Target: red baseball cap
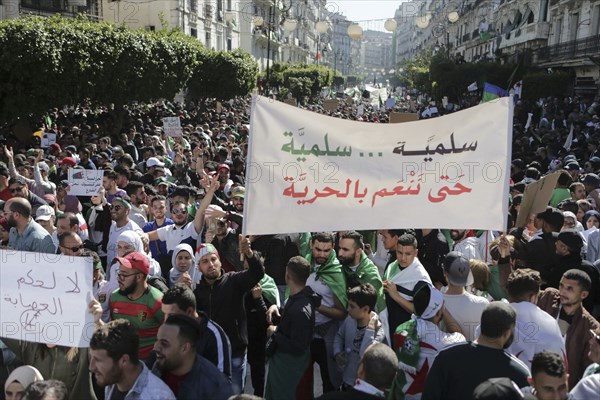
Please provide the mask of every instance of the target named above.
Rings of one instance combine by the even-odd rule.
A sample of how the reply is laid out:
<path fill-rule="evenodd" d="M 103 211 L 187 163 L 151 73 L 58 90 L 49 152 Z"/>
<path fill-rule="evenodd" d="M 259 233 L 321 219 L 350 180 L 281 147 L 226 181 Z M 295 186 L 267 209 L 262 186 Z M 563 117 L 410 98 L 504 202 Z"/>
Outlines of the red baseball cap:
<path fill-rule="evenodd" d="M 77 162 L 76 161 L 73 157 L 66 157 L 59 161 L 59 165 L 67 165 L 72 167 L 76 166 Z"/>
<path fill-rule="evenodd" d="M 146 256 L 138 252 L 133 252 L 123 257 L 117 257 L 116 260 L 120 263 L 122 268 L 133 269 L 137 270 L 146 275 L 149 275 L 150 268 L 148 260 Z"/>

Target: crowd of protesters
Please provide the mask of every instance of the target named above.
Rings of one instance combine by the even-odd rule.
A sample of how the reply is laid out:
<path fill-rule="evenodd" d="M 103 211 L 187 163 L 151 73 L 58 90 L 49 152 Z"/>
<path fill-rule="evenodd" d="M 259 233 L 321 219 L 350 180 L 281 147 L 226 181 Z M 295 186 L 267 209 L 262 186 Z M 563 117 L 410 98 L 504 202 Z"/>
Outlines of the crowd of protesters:
<path fill-rule="evenodd" d="M 31 146 L 4 134 L 0 167 L 0 245 L 9 249 L 92 258 L 94 300 L 86 306 L 97 324 L 88 349 L 2 338 L 0 342 L 0 381 L 5 399 L 226 399 L 230 398 L 311 399 L 315 394 L 314 363 L 319 364 L 322 399 L 513 399 L 596 399 L 600 390 L 600 256 L 600 106 L 597 98 L 566 97 L 517 102 L 515 108 L 508 225 L 505 232 L 423 229 L 395 226 L 379 231 L 310 232 L 242 237 L 250 99 L 186 106 L 165 102 L 131 106 L 123 112 L 84 104 L 73 109 L 52 109 Z M 525 216 L 523 227 L 516 224 L 526 186 L 555 171 L 560 175 L 546 211 Z M 326 111 L 319 102 L 305 107 L 314 112 L 365 122 L 387 123 L 389 109 L 364 103 L 359 116 L 356 104 L 341 99 L 337 111 Z M 68 169 L 103 170 L 103 184 L 98 194 L 90 197 L 69 195 Z M 408 101 L 394 104 L 395 111 L 417 111 L 422 118 L 436 117 L 474 104 L 418 106 Z M 162 129 L 162 118 L 172 116 L 180 117 L 183 136 L 169 137 Z M 41 148 L 40 132 L 56 133 L 57 142 Z M 254 398 L 248 392 L 247 378 L 251 380 Z"/>

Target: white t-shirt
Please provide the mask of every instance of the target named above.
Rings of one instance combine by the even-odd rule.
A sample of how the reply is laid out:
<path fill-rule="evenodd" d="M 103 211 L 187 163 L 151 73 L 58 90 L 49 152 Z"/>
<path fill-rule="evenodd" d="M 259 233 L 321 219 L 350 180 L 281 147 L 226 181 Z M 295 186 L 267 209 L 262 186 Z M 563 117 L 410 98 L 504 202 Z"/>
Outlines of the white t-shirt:
<path fill-rule="evenodd" d="M 545 351 L 553 352 L 562 356 L 566 360 L 566 347 L 557 321 L 551 316 L 530 302 L 525 301 L 511 304 L 516 309 L 516 319 L 515 336 L 512 344 L 507 350 L 530 368 L 534 354 Z"/>
<path fill-rule="evenodd" d="M 480 324 L 482 312 L 489 303 L 487 299 L 464 292 L 466 293 L 459 295 L 454 295 L 444 294 L 444 304 L 446 308 L 460 325 L 464 335 L 468 341 L 472 341 L 476 338 L 475 334 L 477 326 Z"/>
<path fill-rule="evenodd" d="M 144 234 L 143 230 L 134 222 L 130 220 L 127 224 L 119 228 L 116 226 L 116 222 L 112 221 L 109 233 L 109 238 L 107 246 L 107 264 L 110 265 L 112 264 L 112 260 L 116 257 L 117 253 L 117 240 L 120 234 L 127 231 L 134 231 L 141 236 Z"/>
<path fill-rule="evenodd" d="M 311 273 L 308 279 L 307 278 L 306 286 L 310 286 L 314 292 L 322 296 L 321 305 L 327 307 L 334 307 L 334 294 L 331 288 L 322 280 L 316 280 L 316 273 Z M 325 323 L 326 323 L 332 320 L 328 317 L 317 311 L 315 315 L 315 327 Z"/>
<path fill-rule="evenodd" d="M 166 247 L 168 252 L 174 251 L 177 246 L 184 240 L 190 237 L 192 237 L 195 241 L 198 237 L 198 233 L 195 228 L 193 221 L 181 227 L 178 227 L 174 224 L 161 227 L 156 232 L 160 240 L 166 242 Z"/>
<path fill-rule="evenodd" d="M 600 374 L 594 374 L 581 379 L 577 384 L 572 390 L 570 394 L 573 398 L 577 400 L 582 399 L 597 399 L 600 392 Z"/>

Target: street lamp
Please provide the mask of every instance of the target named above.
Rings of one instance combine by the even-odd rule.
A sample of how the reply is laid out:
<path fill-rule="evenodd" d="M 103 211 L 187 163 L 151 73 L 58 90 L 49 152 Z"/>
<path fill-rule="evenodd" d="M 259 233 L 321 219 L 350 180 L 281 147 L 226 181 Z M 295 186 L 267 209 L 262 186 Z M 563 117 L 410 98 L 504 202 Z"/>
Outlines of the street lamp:
<path fill-rule="evenodd" d="M 317 32 L 317 53 L 316 57 L 317 65 L 319 65 L 321 56 L 321 51 L 320 47 L 321 35 L 326 33 L 329 29 L 329 26 L 327 22 L 323 20 L 319 21 L 315 24 L 315 28 Z"/>
<path fill-rule="evenodd" d="M 268 19 L 266 23 L 267 33 L 267 55 L 266 78 L 266 85 L 268 89 L 270 77 L 270 65 L 271 53 L 270 49 L 271 45 L 271 34 L 276 26 L 275 21 L 275 4 L 272 0 L 269 4 Z M 281 6 L 280 3 L 276 3 L 280 11 L 280 15 L 284 19 L 276 25 L 283 25 L 285 31 L 293 31 L 296 27 L 296 21 L 292 19 L 288 20 L 287 15 L 288 11 L 292 8 L 292 1 L 290 1 L 288 6 Z M 264 18 L 259 15 L 255 15 L 252 20 L 256 28 L 262 27 L 265 23 Z"/>
<path fill-rule="evenodd" d="M 434 36 L 439 36 L 435 33 L 442 31 L 445 33 L 446 46 L 447 58 L 450 58 L 450 46 L 449 39 L 450 33 L 448 23 L 453 24 L 459 20 L 461 15 L 456 11 L 450 11 L 446 16 L 447 22 L 439 22 L 433 29 Z M 421 29 L 426 29 L 430 24 L 433 15 L 429 12 L 427 12 L 426 15 L 417 17 L 416 22 L 417 27 Z"/>

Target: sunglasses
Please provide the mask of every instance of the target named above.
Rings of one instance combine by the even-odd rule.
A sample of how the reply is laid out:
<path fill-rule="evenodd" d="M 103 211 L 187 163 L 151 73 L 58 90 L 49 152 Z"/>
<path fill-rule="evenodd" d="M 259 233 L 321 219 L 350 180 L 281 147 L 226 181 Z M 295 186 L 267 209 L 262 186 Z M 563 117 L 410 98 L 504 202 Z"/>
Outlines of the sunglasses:
<path fill-rule="evenodd" d="M 19 186 L 21 187 L 13 188 L 9 189 L 11 193 L 14 193 L 12 194 L 19 192 L 23 189 L 23 186 Z"/>
<path fill-rule="evenodd" d="M 119 272 L 118 275 L 118 277 L 123 279 L 127 278 L 131 276 L 134 276 L 139 274 L 139 272 L 137 272 L 129 274 L 125 274 L 121 272 Z"/>
<path fill-rule="evenodd" d="M 173 208 L 172 213 L 176 215 L 181 214 L 187 214 L 187 209 L 174 209 Z"/>
<path fill-rule="evenodd" d="M 112 211 L 113 209 L 118 212 L 119 211 L 124 207 L 121 205 L 111 205 L 113 204 L 109 205 L 109 207 Z"/>
<path fill-rule="evenodd" d="M 67 249 L 73 252 L 77 252 L 78 251 L 84 247 L 82 243 L 81 245 L 72 247 L 60 246 L 63 247 L 65 249 Z"/>

